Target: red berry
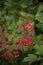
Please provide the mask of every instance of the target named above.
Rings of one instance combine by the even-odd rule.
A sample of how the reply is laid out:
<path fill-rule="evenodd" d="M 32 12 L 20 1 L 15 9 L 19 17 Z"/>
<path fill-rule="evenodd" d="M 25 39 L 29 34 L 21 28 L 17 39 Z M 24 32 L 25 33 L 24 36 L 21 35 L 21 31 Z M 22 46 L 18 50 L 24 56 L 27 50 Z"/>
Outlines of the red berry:
<path fill-rule="evenodd" d="M 30 35 L 29 38 L 32 39 L 32 35 Z"/>
<path fill-rule="evenodd" d="M 18 40 L 18 42 L 21 46 L 23 43 L 23 41 L 22 40 Z"/>
<path fill-rule="evenodd" d="M 29 44 L 33 46 L 35 43 L 36 42 L 30 41 Z"/>

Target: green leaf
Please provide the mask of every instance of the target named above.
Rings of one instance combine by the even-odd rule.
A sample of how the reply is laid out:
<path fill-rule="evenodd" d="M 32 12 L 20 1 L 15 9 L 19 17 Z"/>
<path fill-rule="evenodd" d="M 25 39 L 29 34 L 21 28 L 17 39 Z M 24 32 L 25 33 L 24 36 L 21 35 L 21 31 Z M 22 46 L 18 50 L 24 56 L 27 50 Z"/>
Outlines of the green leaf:
<path fill-rule="evenodd" d="M 37 56 L 33 54 L 29 54 L 27 58 L 26 56 L 23 60 L 23 62 L 29 62 L 29 65 L 32 65 L 30 64 L 36 61 L 38 61 L 42 59 L 41 57 L 37 57 Z"/>
<path fill-rule="evenodd" d="M 43 55 L 43 45 L 39 45 L 37 43 L 34 47 L 36 50 L 37 51 L 36 54 L 41 55 Z"/>
<path fill-rule="evenodd" d="M 40 33 L 40 35 L 34 36 L 32 39 L 37 43 L 35 44 L 43 45 L 43 37 Z"/>
<path fill-rule="evenodd" d="M 23 62 L 33 62 L 37 60 L 38 59 L 36 55 L 32 54 L 29 54 L 27 58 L 26 56 L 23 60 Z"/>
<path fill-rule="evenodd" d="M 37 12 L 36 16 L 36 20 L 40 21 L 38 22 L 43 22 L 43 5 L 40 5 Z"/>

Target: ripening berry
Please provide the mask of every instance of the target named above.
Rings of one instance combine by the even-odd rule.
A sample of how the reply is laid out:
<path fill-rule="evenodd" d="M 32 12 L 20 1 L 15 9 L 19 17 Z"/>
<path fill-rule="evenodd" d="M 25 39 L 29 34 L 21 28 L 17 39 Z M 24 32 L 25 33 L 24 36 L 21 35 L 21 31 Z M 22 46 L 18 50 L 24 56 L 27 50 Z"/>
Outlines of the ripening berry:
<path fill-rule="evenodd" d="M 22 27 L 22 24 L 19 24 L 18 26 L 19 28 Z"/>
<path fill-rule="evenodd" d="M 30 35 L 29 38 L 32 39 L 32 35 Z"/>
<path fill-rule="evenodd" d="M 4 39 L 0 38 L 0 42 L 4 41 L 2 40 Z"/>
<path fill-rule="evenodd" d="M 28 16 L 27 18 L 24 19 L 25 22 L 28 22 L 29 20 Z"/>

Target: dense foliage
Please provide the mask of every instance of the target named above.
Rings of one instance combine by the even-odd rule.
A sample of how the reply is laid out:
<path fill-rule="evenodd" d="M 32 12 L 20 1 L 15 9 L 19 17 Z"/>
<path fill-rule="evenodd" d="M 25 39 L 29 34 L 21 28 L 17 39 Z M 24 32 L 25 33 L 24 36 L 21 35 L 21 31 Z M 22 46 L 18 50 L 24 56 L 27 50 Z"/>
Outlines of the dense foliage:
<path fill-rule="evenodd" d="M 20 65 L 43 65 L 43 1 L 41 0 L 0 0 L 0 65 L 6 65 L 4 64 L 9 65 L 15 65 L 13 64 Z"/>

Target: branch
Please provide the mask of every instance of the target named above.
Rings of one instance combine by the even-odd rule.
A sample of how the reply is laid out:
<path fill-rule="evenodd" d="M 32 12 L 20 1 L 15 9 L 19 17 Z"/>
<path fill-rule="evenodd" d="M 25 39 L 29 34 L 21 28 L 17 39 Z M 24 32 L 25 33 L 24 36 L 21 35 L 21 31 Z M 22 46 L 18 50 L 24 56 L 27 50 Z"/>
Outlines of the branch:
<path fill-rule="evenodd" d="M 42 2 L 38 4 L 32 8 L 30 9 L 32 10 L 39 6 L 39 5 L 43 4 L 43 2 Z"/>

